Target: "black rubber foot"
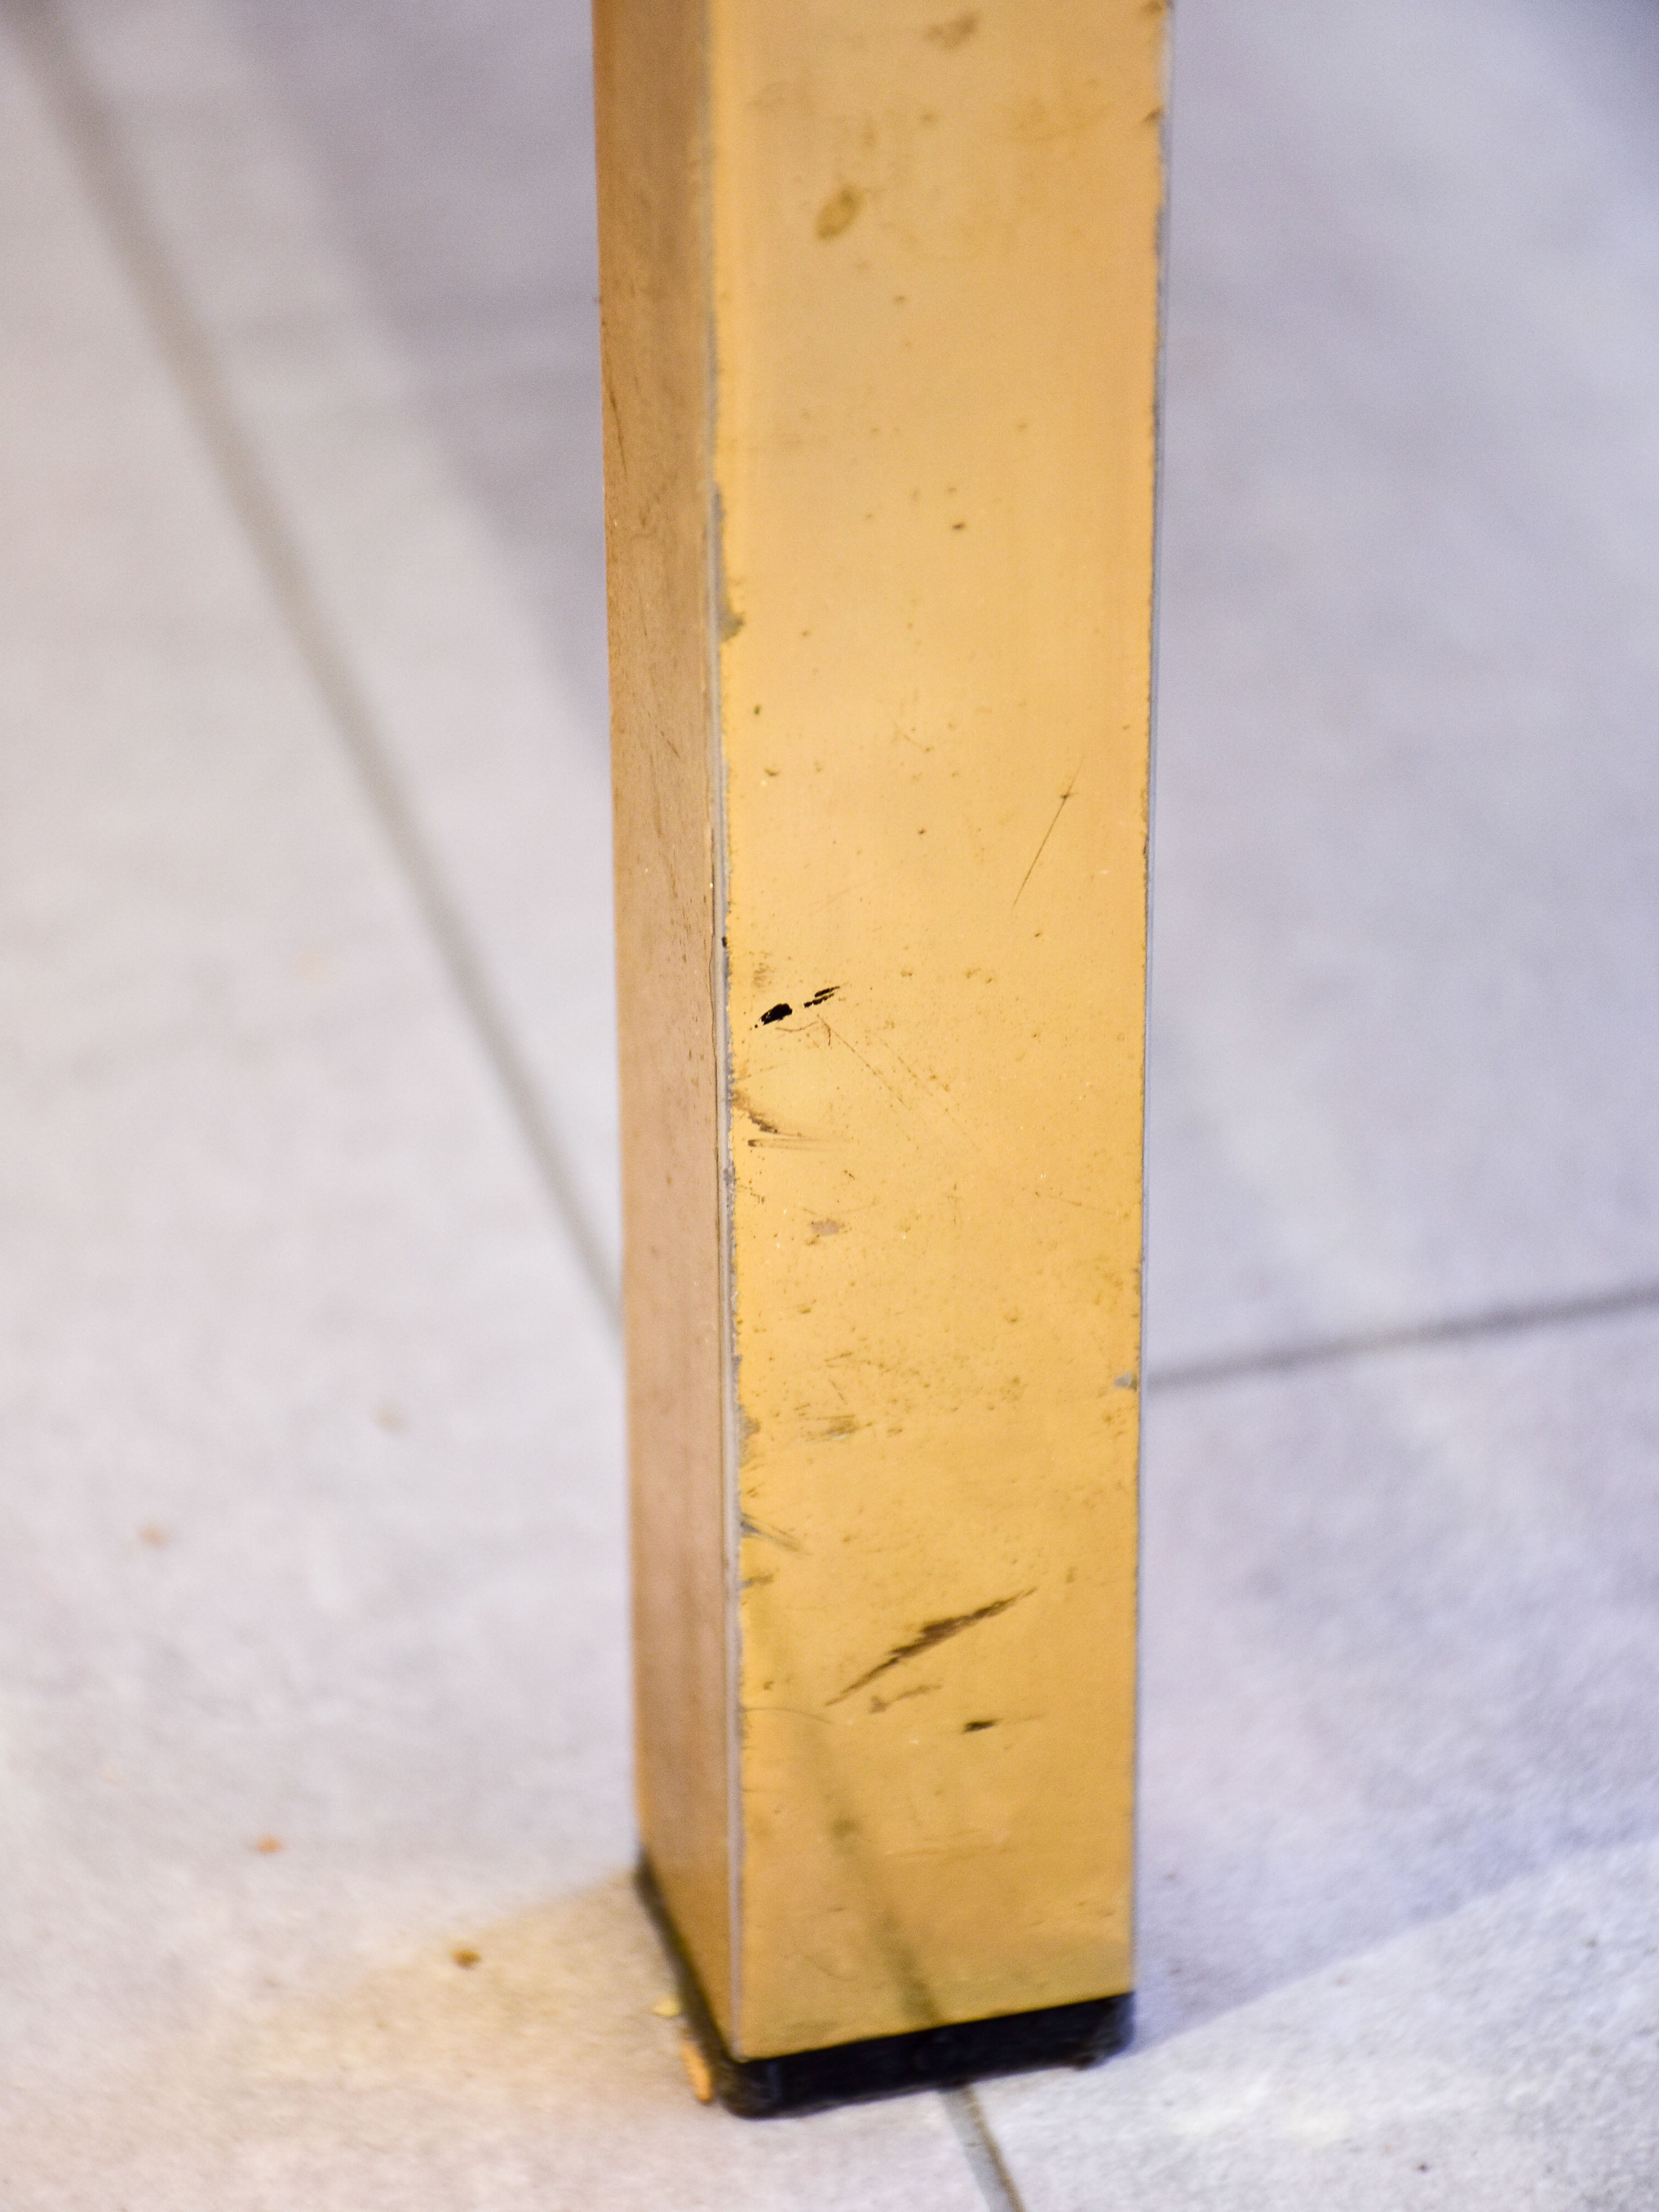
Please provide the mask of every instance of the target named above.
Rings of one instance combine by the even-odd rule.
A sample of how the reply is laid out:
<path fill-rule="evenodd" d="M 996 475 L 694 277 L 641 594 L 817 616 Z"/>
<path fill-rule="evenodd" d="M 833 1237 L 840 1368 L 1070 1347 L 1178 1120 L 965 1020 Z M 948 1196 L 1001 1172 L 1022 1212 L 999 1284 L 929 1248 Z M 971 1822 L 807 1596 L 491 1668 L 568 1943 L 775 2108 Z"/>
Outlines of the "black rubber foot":
<path fill-rule="evenodd" d="M 886 2095 L 960 2086 L 982 2077 L 1047 2067 L 1092 2065 L 1124 2047 L 1133 2036 L 1133 1993 L 748 2061 L 734 2058 L 720 2033 L 647 1863 L 641 1860 L 635 1875 L 636 1887 L 663 1940 L 676 1973 L 684 2021 L 703 2051 L 720 2101 L 738 2117 L 760 2118 L 798 2113 Z"/>

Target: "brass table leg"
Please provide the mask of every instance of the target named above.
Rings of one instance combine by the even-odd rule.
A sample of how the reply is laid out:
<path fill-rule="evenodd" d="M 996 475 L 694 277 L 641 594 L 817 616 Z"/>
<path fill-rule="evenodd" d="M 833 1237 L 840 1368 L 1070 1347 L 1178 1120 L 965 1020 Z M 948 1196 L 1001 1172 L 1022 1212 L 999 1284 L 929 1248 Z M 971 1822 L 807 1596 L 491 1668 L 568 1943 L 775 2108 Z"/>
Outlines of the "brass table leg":
<path fill-rule="evenodd" d="M 1164 21 L 1154 0 L 598 0 L 597 33 L 640 1808 L 649 1892 L 679 1951 L 722 2091 L 738 2109 L 773 2109 L 1100 2051 L 1127 2033 L 1131 1914 L 1146 814 Z"/>

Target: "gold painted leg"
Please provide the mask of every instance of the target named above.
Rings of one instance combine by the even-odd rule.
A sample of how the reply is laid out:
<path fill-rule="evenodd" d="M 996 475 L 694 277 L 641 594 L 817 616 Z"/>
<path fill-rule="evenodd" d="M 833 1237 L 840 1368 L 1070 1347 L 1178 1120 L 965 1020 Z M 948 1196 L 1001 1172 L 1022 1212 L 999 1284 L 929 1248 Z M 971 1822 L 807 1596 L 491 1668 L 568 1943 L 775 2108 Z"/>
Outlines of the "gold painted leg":
<path fill-rule="evenodd" d="M 725 2058 L 739 2069 L 898 2037 L 952 2079 L 1000 2062 L 967 2026 L 1093 2008 L 1078 2057 L 1121 2030 L 1129 1988 L 1146 811 L 1163 37 L 1162 7 L 1132 0 L 599 0 L 596 15 L 641 1820 L 651 1878 Z"/>

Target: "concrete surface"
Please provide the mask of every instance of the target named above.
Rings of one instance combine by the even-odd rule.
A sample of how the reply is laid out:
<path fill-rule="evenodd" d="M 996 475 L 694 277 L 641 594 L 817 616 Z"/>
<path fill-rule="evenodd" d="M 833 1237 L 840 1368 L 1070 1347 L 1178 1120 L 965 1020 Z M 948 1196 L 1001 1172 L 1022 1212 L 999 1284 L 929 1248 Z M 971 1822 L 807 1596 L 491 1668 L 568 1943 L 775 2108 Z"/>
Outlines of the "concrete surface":
<path fill-rule="evenodd" d="M 586 21 L 580 0 L 11 0 L 0 10 L 0 2202 L 21 2210 L 211 2207 L 1646 2208 L 1659 2195 L 1659 21 L 1644 0 L 1185 0 L 1177 24 L 1151 1142 L 1141 2037 L 1109 2067 L 768 2127 L 744 2126 L 690 2099 L 672 2023 L 653 2014 L 666 1980 L 623 1881 L 631 1848 L 626 1772 L 617 1270 Z"/>

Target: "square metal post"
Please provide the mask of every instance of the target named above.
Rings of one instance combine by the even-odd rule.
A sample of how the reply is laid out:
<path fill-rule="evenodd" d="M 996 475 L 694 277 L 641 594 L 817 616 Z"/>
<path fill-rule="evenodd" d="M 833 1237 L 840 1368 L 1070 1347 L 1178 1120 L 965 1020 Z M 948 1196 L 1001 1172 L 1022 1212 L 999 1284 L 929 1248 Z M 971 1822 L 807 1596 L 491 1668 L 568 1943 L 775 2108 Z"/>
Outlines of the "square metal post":
<path fill-rule="evenodd" d="M 1155 0 L 598 0 L 597 46 L 641 1826 L 652 1894 L 678 1945 L 727 2100 L 763 2110 L 1102 2048 L 1123 2034 L 1133 1977 L 1131 1917 L 1146 825 L 1164 21 Z"/>

